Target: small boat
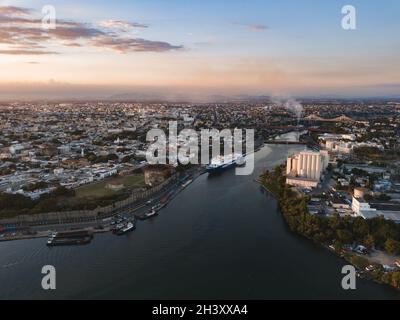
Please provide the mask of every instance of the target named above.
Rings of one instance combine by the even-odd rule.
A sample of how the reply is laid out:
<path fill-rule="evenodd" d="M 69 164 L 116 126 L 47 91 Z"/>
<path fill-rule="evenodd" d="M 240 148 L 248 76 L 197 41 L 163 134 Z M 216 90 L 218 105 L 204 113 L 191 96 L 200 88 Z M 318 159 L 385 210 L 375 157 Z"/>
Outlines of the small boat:
<path fill-rule="evenodd" d="M 157 215 L 158 214 L 156 210 L 153 208 L 153 209 L 146 213 L 145 212 L 145 216 L 149 218 Z"/>
<path fill-rule="evenodd" d="M 136 227 L 134 223 L 130 221 L 125 225 L 125 226 L 117 230 L 116 233 L 118 235 L 122 235 L 130 231 L 133 231 Z"/>
<path fill-rule="evenodd" d="M 163 208 L 168 204 L 166 203 L 160 203 L 152 207 L 152 210 L 158 211 L 157 212 Z"/>
<path fill-rule="evenodd" d="M 145 213 L 139 216 L 138 217 L 139 220 L 146 220 L 151 218 L 157 215 L 158 215 L 158 213 L 156 207 L 159 207 L 157 206 L 159 205 L 155 206 L 152 209 Z"/>
<path fill-rule="evenodd" d="M 117 233 L 118 231 L 118 230 L 122 229 L 125 225 L 121 223 L 120 223 L 116 225 L 115 226 L 112 230 L 113 233 Z"/>
<path fill-rule="evenodd" d="M 194 180 L 190 179 L 188 180 L 184 183 L 182 185 L 183 188 L 187 187 L 187 186 L 193 182 L 193 181 Z"/>

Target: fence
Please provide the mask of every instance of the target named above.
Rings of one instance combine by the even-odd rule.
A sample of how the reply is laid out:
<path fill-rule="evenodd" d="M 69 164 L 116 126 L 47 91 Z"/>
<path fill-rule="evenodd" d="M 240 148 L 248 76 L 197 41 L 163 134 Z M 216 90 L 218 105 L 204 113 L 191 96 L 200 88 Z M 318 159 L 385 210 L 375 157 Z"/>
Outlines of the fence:
<path fill-rule="evenodd" d="M 92 210 L 80 210 L 66 211 L 43 213 L 28 215 L 21 215 L 11 218 L 0 219 L 0 225 L 14 224 L 19 226 L 28 225 L 36 225 L 53 223 L 55 224 L 71 222 L 76 222 L 91 221 L 99 219 L 103 219 L 113 215 L 117 211 L 130 206 L 140 200 L 145 199 L 158 192 L 171 183 L 177 180 L 178 176 L 179 175 L 175 174 L 156 187 L 146 190 L 132 193 L 129 197 L 123 200 L 116 202 L 111 205 L 104 207 L 99 207 Z"/>

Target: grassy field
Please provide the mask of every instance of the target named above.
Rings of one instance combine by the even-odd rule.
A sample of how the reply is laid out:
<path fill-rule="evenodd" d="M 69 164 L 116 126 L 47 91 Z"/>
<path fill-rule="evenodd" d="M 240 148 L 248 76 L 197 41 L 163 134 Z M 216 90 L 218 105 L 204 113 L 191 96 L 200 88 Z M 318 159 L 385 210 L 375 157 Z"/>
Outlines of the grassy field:
<path fill-rule="evenodd" d="M 133 189 L 145 187 L 144 178 L 143 174 L 135 174 L 122 177 L 114 177 L 108 178 L 100 182 L 83 186 L 75 190 L 76 192 L 76 198 L 99 198 L 103 197 L 116 195 L 123 192 L 127 190 L 133 190 Z M 110 189 L 107 184 L 114 183 L 123 184 L 125 188 L 121 190 L 117 191 Z"/>

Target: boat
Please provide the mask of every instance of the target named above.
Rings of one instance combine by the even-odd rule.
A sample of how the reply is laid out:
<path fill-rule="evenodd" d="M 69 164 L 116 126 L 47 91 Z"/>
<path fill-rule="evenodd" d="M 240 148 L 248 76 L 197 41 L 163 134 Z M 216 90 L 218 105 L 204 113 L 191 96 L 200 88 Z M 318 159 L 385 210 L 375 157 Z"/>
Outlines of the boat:
<path fill-rule="evenodd" d="M 184 183 L 182 185 L 183 188 L 185 188 L 194 181 L 192 180 L 194 179 L 190 179 L 188 180 Z"/>
<path fill-rule="evenodd" d="M 153 209 L 146 213 L 145 212 L 145 216 L 149 218 L 157 215 L 158 214 L 156 210 L 155 209 L 154 207 Z"/>
<path fill-rule="evenodd" d="M 49 239 L 46 244 L 48 245 L 46 246 L 54 246 L 73 245 L 82 245 L 90 243 L 92 238 L 90 237 L 85 237 L 83 238 L 67 238 L 53 239 Z"/>
<path fill-rule="evenodd" d="M 159 205 L 154 206 L 147 212 L 139 216 L 138 217 L 139 220 L 146 220 L 158 215 L 158 210 L 163 207 L 159 204 Z"/>
<path fill-rule="evenodd" d="M 118 235 L 122 235 L 128 232 L 133 231 L 136 227 L 134 222 L 129 221 L 128 223 L 121 228 L 116 231 L 117 236 Z"/>
<path fill-rule="evenodd" d="M 90 243 L 93 238 L 93 234 L 91 231 L 87 230 L 74 230 L 70 231 L 66 231 L 51 233 L 46 244 L 48 246 L 53 246 L 74 245 L 81 245 Z"/>
<path fill-rule="evenodd" d="M 237 165 L 241 166 L 242 165 L 244 164 L 245 160 L 242 154 L 231 154 L 231 155 L 221 156 L 211 159 L 211 163 L 206 167 L 206 171 L 209 173 L 216 173 L 224 171 Z"/>
<path fill-rule="evenodd" d="M 118 230 L 122 229 L 125 225 L 122 223 L 118 223 L 120 224 L 116 224 L 114 228 L 112 230 L 113 233 L 117 233 L 118 231 Z"/>
<path fill-rule="evenodd" d="M 167 204 L 168 203 L 160 203 L 152 207 L 153 210 L 158 211 L 165 207 Z"/>

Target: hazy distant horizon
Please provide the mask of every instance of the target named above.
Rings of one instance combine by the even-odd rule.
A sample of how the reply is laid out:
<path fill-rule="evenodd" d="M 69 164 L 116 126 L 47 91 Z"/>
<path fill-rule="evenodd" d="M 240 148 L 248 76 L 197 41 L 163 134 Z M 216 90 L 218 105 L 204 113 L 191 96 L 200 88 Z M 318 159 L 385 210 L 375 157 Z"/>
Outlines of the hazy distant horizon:
<path fill-rule="evenodd" d="M 341 27 L 343 1 L 288 0 L 276 1 L 255 0 L 247 3 L 241 0 L 224 1 L 220 0 L 186 1 L 179 0 L 129 1 L 122 0 L 110 2 L 101 0 L 91 3 L 74 0 L 53 0 L 51 4 L 56 12 L 56 29 L 46 30 L 42 27 L 42 7 L 49 4 L 43 0 L 4 0 L 0 6 L 0 100 L 65 99 L 111 99 L 119 95 L 136 95 L 140 99 L 150 99 L 207 101 L 212 96 L 253 95 L 301 96 L 314 97 L 398 97 L 400 93 L 400 61 L 398 35 L 400 28 L 400 21 L 395 13 L 400 11 L 400 1 L 388 0 L 383 4 L 377 0 L 353 0 L 351 4 L 357 9 L 357 29 L 348 31 Z"/>
<path fill-rule="evenodd" d="M 9 87 L 5 90 L 0 86 L 0 102 L 27 101 L 123 101 L 132 101 L 145 102 L 154 101 L 177 102 L 196 102 L 200 103 L 213 102 L 222 102 L 228 100 L 256 100 L 273 98 L 320 99 L 393 99 L 400 99 L 400 94 L 385 94 L 382 92 L 375 93 L 367 88 L 359 88 L 358 94 L 345 90 L 335 93 L 310 93 L 299 92 L 296 94 L 290 94 L 279 92 L 247 92 L 239 89 L 235 92 L 215 90 L 211 92 L 203 88 L 199 89 L 181 89 L 176 90 L 166 87 L 157 88 L 151 87 L 131 88 L 127 87 L 123 88 L 110 86 L 87 86 L 67 85 L 57 84 L 50 88 L 43 86 L 37 88 L 27 85 L 23 88 L 15 87 Z"/>

